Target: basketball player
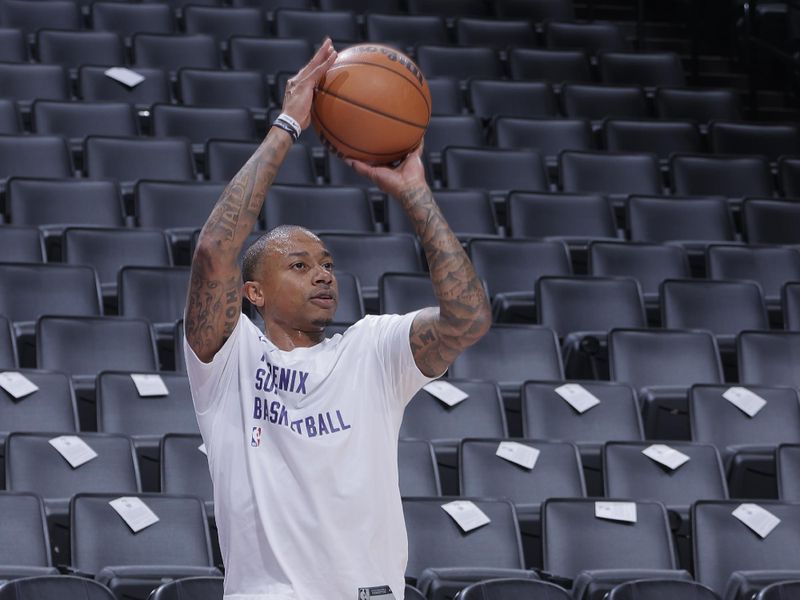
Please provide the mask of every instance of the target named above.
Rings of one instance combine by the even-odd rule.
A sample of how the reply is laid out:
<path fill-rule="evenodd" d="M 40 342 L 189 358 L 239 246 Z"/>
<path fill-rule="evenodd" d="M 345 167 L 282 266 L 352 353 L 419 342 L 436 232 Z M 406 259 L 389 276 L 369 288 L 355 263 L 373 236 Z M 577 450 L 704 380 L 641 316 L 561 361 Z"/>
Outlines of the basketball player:
<path fill-rule="evenodd" d="M 280 226 L 261 237 L 246 253 L 241 271 L 236 260 L 258 217 L 267 192 L 298 131 L 309 124 L 313 89 L 337 56 L 329 39 L 288 84 L 280 117 L 257 150 L 225 189 L 201 232 L 193 259 L 185 322 L 186 361 L 197 417 L 206 447 L 214 487 L 215 513 L 225 565 L 225 600 L 402 600 L 408 546 L 398 485 L 397 445 L 404 407 L 421 386 L 444 372 L 461 351 L 480 339 L 491 323 L 486 294 L 461 246 L 443 218 L 425 181 L 419 148 L 394 169 L 351 163 L 354 168 L 402 203 L 424 245 L 439 306 L 404 315 L 369 316 L 329 340 L 323 333 L 338 307 L 334 259 L 317 236 L 298 226 Z M 265 320 L 263 333 L 240 311 L 243 293 Z"/>

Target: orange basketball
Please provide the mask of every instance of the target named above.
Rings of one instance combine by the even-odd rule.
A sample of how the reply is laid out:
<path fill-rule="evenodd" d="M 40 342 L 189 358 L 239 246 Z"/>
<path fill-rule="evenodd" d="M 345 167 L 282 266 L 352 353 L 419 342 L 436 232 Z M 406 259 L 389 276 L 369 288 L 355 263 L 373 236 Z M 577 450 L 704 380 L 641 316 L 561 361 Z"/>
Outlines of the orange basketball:
<path fill-rule="evenodd" d="M 387 164 L 401 159 L 420 143 L 430 120 L 431 100 L 428 84 L 420 69 L 404 54 L 390 47 L 374 44 L 362 44 L 350 47 L 341 52 L 316 89 L 311 112 L 312 123 L 324 145 L 341 157 L 353 158 L 373 164 Z"/>

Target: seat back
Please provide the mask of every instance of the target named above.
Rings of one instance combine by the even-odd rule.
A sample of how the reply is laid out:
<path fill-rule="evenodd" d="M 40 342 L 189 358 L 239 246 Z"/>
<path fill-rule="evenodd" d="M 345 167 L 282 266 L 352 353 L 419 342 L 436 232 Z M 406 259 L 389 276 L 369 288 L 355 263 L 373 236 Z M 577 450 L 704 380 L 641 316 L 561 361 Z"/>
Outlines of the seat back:
<path fill-rule="evenodd" d="M 559 159 L 559 177 L 563 191 L 575 192 L 590 192 L 608 194 L 661 194 L 661 181 L 656 156 L 648 154 L 602 153 L 563 151 Z"/>
<path fill-rule="evenodd" d="M 614 238 L 618 236 L 613 212 L 609 203 L 604 197 L 595 194 L 511 192 L 508 201 L 508 220 L 512 237 L 585 237 Z"/>
<path fill-rule="evenodd" d="M 167 494 L 184 494 L 198 497 L 207 502 L 213 501 L 213 489 L 207 456 L 200 448 L 203 442 L 200 434 L 177 434 L 169 433 L 163 436 L 161 443 L 160 465 L 161 471 L 161 492 Z"/>
<path fill-rule="evenodd" d="M 379 311 L 383 314 L 403 314 L 424 308 L 438 306 L 438 301 L 435 295 L 430 277 L 426 274 L 414 274 L 386 273 L 380 277 L 378 290 L 379 298 Z"/>
<path fill-rule="evenodd" d="M 639 282 L 643 294 L 651 296 L 658 294 L 661 282 L 667 279 L 676 279 L 689 278 L 691 274 L 687 255 L 684 249 L 676 245 L 644 244 L 645 243 L 595 241 L 589 244 L 589 273 L 594 276 L 631 277 Z"/>
<path fill-rule="evenodd" d="M 168 323 L 173 324 L 184 316 L 190 273 L 187 267 L 123 267 L 119 272 L 118 288 L 119 302 L 119 312 L 120 316 L 145 318 L 154 324 Z"/>
<path fill-rule="evenodd" d="M 43 503 L 40 497 L 35 494 L 27 492 L 5 492 L 0 495 L 0 514 L 4 515 L 0 522 L 0 564 L 6 565 L 52 567 L 47 527 Z"/>
<path fill-rule="evenodd" d="M 792 281 L 800 281 L 800 253 L 795 249 L 775 247 L 761 247 L 730 245 L 716 245 L 708 247 L 706 255 L 708 276 L 712 279 L 743 280 L 756 282 L 760 287 L 765 298 L 773 301 L 779 299 L 785 282 Z"/>
<path fill-rule="evenodd" d="M 687 600 L 719 600 L 719 596 L 706 586 L 692 581 L 670 580 L 641 580 L 624 583 L 617 586 L 610 591 L 607 600 L 671 600 L 675 598 L 681 598 Z"/>
<path fill-rule="evenodd" d="M 800 375 L 793 366 L 795 362 L 793 358 L 800 350 L 800 333 L 788 332 L 745 331 L 740 334 L 737 341 L 737 348 L 739 381 L 748 384 L 781 385 L 796 387 L 800 387 Z"/>
<path fill-rule="evenodd" d="M 88 600 L 114 600 L 115 596 L 107 587 L 100 583 L 82 577 L 61 575 L 29 577 L 8 581 L 0 586 L 0 600 L 71 600 L 75 599 Z"/>
<path fill-rule="evenodd" d="M 116 179 L 120 181 L 134 181 L 142 179 L 179 180 L 193 180 L 195 176 L 194 164 L 188 140 L 176 138 L 147 139 L 102 137 L 89 136 L 85 143 L 85 170 L 90 177 L 97 178 Z"/>
<path fill-rule="evenodd" d="M 62 373 L 33 370 L 18 371 L 36 385 L 39 389 L 24 397 L 24 401 L 18 401 L 4 391 L 0 393 L 0 437 L 15 431 L 49 431 L 74 432 L 78 430 L 77 410 L 73 392 L 68 376 Z M 3 368 L 12 368 L 15 366 L 6 364 Z"/>
<path fill-rule="evenodd" d="M 721 241 L 733 241 L 735 237 L 733 222 L 725 199 L 720 197 L 696 198 L 679 199 L 663 197 L 631 196 L 627 204 L 627 220 L 631 241 L 664 242 L 680 240 Z"/>
<path fill-rule="evenodd" d="M 400 491 L 402 497 L 441 496 L 441 487 L 436 460 L 433 448 L 430 442 L 422 440 L 400 440 L 398 447 L 398 464 Z"/>
<path fill-rule="evenodd" d="M 221 577 L 191 577 L 168 582 L 160 586 L 153 591 L 149 600 L 181 600 L 185 598 L 191 598 L 194 600 L 217 600 L 223 596 L 223 587 L 224 579 Z"/>
<path fill-rule="evenodd" d="M 308 186 L 272 186 L 269 201 L 265 203 L 263 211 L 267 230 L 282 224 L 300 225 L 312 230 L 347 231 L 371 233 L 376 230 L 370 202 L 365 191 L 356 187 L 337 187 L 319 188 Z"/>

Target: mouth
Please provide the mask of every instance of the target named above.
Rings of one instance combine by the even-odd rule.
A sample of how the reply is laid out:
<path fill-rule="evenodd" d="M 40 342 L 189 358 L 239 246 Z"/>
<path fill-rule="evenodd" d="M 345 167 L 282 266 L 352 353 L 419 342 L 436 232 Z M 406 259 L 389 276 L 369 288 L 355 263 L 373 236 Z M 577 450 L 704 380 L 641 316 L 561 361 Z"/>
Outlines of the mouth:
<path fill-rule="evenodd" d="M 330 292 L 321 292 L 311 297 L 310 300 L 314 304 L 324 308 L 330 308 L 335 307 L 336 303 L 336 298 L 334 294 Z"/>

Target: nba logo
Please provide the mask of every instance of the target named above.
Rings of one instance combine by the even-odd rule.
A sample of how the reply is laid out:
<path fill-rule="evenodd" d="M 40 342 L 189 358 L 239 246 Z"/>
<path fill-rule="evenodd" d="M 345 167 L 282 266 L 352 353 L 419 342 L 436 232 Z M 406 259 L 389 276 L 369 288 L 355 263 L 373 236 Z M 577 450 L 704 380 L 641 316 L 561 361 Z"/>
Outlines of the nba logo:
<path fill-rule="evenodd" d="M 261 426 L 256 426 L 252 428 L 251 441 L 251 446 L 256 447 L 260 446 L 260 441 L 262 430 Z"/>

